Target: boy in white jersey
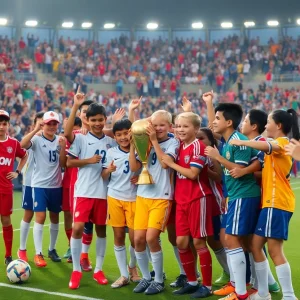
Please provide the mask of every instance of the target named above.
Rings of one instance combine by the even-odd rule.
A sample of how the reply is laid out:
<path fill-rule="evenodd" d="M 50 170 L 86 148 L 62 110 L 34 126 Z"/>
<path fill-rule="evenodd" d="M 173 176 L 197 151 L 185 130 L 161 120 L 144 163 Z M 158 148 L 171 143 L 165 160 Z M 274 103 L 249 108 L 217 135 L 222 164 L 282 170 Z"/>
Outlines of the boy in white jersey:
<path fill-rule="evenodd" d="M 22 207 L 24 210 L 24 215 L 20 225 L 20 246 L 17 254 L 18 258 L 28 262 L 28 260 L 26 248 L 29 231 L 30 227 L 30 223 L 32 219 L 34 214 L 33 209 L 33 201 L 32 194 L 31 179 L 34 167 L 34 162 L 33 153 L 31 149 L 27 150 L 28 158 L 25 166 L 23 169 L 23 190 Z M 38 112 L 35 117 L 32 129 L 36 126 L 37 121 L 43 119 L 44 112 Z"/>
<path fill-rule="evenodd" d="M 46 208 L 50 213 L 50 242 L 48 254 L 52 261 L 60 263 L 61 259 L 56 252 L 55 247 L 58 235 L 59 225 L 59 214 L 61 210 L 62 198 L 62 184 L 61 163 L 65 150 L 65 139 L 56 135 L 58 129 L 59 119 L 58 114 L 52 111 L 47 111 L 43 117 L 43 131 L 41 136 L 37 135 L 41 128 L 41 120 L 38 121 L 34 130 L 25 136 L 20 144 L 25 148 L 32 150 L 34 158 L 34 168 L 32 176 L 32 195 L 34 204 L 35 222 L 33 229 L 34 242 L 36 253 L 34 260 L 37 267 L 44 267 L 47 265 L 42 253 L 42 247 L 43 229 L 46 216 Z"/>
<path fill-rule="evenodd" d="M 97 236 L 96 245 L 96 265 L 93 277 L 99 284 L 107 284 L 108 282 L 102 270 L 103 263 L 106 247 L 106 239 L 107 195 L 107 188 L 108 180 L 103 180 L 100 175 L 106 158 L 107 150 L 116 145 L 115 141 L 111 138 L 104 135 L 103 130 L 106 120 L 106 116 L 105 107 L 96 103 L 92 103 L 88 108 L 86 115 L 90 130 L 86 135 L 79 134 L 73 135 L 69 142 L 72 144 L 68 153 L 67 167 L 75 167 L 79 168 L 77 181 L 75 185 L 73 217 L 73 228 L 71 240 L 71 251 L 73 262 L 73 270 L 69 284 L 70 289 L 78 289 L 82 275 L 80 263 L 81 247 L 82 247 L 81 240 L 85 223 L 91 220 L 95 224 Z M 77 93 L 74 99 L 74 103 L 66 126 L 73 124 L 78 109 L 80 105 L 84 100 L 84 94 Z"/>
<path fill-rule="evenodd" d="M 135 173 L 130 170 L 129 165 L 130 135 L 131 122 L 126 118 L 115 123 L 113 127 L 113 132 L 118 146 L 108 150 L 107 155 L 107 160 L 103 166 L 102 176 L 104 180 L 109 179 L 108 190 L 108 214 L 107 223 L 113 227 L 114 235 L 114 250 L 121 276 L 121 277 L 112 284 L 112 288 L 119 288 L 130 283 L 130 279 L 135 282 L 139 282 L 140 278 L 136 266 L 136 261 L 131 260 L 127 270 L 127 259 L 125 241 L 126 234 L 125 230 L 125 226 L 127 226 L 129 231 L 129 238 L 131 243 L 130 248 L 130 253 L 134 252 L 134 222 L 135 206 L 137 187 L 135 184 L 138 178 Z"/>
<path fill-rule="evenodd" d="M 169 138 L 168 135 L 172 122 L 172 117 L 170 113 L 161 110 L 154 113 L 151 117 L 151 122 L 146 130 L 153 147 L 151 149 L 148 160 L 148 169 L 154 180 L 154 184 L 150 185 L 139 185 L 137 191 L 136 210 L 134 224 L 134 241 L 137 260 L 143 276 L 143 278 L 133 292 L 140 293 L 145 292 L 145 294 L 150 295 L 156 294 L 162 292 L 164 288 L 163 275 L 163 256 L 159 240 L 160 233 L 163 232 L 167 224 L 172 205 L 174 189 L 173 171 L 166 166 L 162 161 L 162 157 L 166 154 L 171 156 L 175 160 L 177 156 L 179 145 L 178 141 L 174 138 Z M 135 155 L 134 147 L 131 145 L 129 158 L 130 168 L 134 173 L 141 168 L 141 163 Z M 151 283 L 151 278 L 148 263 L 149 262 L 146 250 L 146 242 L 150 249 L 153 266 L 155 273 L 155 279 Z"/>

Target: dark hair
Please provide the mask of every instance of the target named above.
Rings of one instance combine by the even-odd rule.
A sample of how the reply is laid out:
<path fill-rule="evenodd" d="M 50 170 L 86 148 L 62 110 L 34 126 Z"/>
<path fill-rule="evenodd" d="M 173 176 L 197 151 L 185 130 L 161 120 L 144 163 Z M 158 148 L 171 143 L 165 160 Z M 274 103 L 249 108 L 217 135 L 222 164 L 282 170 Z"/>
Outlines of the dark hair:
<path fill-rule="evenodd" d="M 106 111 L 103 105 L 101 105 L 97 103 L 94 103 L 90 104 L 87 110 L 86 115 L 87 119 L 94 116 L 99 115 L 104 115 L 102 116 L 106 117 Z"/>
<path fill-rule="evenodd" d="M 261 134 L 265 131 L 265 127 L 267 123 L 268 116 L 267 113 L 261 110 L 253 109 L 251 109 L 248 114 L 249 114 L 249 118 L 251 126 L 252 125 L 257 125 L 257 129 L 259 133 L 260 134 Z"/>
<path fill-rule="evenodd" d="M 232 122 L 232 127 L 236 130 L 238 127 L 242 119 L 243 113 L 242 107 L 238 104 L 230 103 L 221 103 L 215 108 L 215 112 L 223 112 L 223 115 L 226 121 L 231 120 Z"/>
<path fill-rule="evenodd" d="M 44 112 L 42 111 L 37 113 L 36 114 L 34 120 L 34 126 L 36 124 L 37 120 L 38 119 L 42 119 L 44 115 Z"/>
<path fill-rule="evenodd" d="M 79 107 L 79 111 L 81 111 L 83 106 L 89 106 L 95 102 L 91 100 L 85 100 Z"/>
<path fill-rule="evenodd" d="M 75 117 L 74 124 L 74 126 L 82 127 L 82 122 L 80 118 L 79 117 Z"/>
<path fill-rule="evenodd" d="M 295 110 L 293 109 L 288 109 L 287 111 L 281 110 L 276 110 L 272 112 L 272 117 L 275 123 L 277 124 L 281 124 L 282 132 L 287 135 L 291 132 L 294 139 L 299 140 L 300 136 L 299 131 L 298 116 Z"/>
<path fill-rule="evenodd" d="M 113 126 L 113 134 L 114 134 L 118 131 L 124 130 L 124 129 L 128 130 L 130 129 L 132 124 L 130 120 L 128 119 L 124 119 L 117 121 Z"/>
<path fill-rule="evenodd" d="M 205 135 L 206 133 L 206 135 L 210 142 L 212 147 L 216 147 L 214 146 L 218 147 L 218 144 L 216 139 L 214 138 L 213 133 L 214 132 L 210 131 L 212 130 L 206 127 L 202 127 L 201 129 L 200 127 L 200 131 L 202 131 Z"/>
<path fill-rule="evenodd" d="M 0 122 L 1 122 L 5 121 L 9 123 L 10 119 L 8 117 L 4 116 L 0 116 Z"/>

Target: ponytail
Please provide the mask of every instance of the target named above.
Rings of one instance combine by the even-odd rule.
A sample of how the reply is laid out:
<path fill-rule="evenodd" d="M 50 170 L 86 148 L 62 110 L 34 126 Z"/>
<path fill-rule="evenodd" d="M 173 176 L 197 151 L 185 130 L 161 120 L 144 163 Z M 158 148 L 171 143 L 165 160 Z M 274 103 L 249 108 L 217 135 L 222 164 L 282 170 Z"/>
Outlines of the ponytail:
<path fill-rule="evenodd" d="M 292 119 L 292 127 L 291 129 L 292 133 L 292 137 L 298 141 L 300 139 L 299 126 L 298 120 L 298 116 L 295 110 L 293 109 L 288 109 L 287 112 L 288 113 L 291 115 Z"/>

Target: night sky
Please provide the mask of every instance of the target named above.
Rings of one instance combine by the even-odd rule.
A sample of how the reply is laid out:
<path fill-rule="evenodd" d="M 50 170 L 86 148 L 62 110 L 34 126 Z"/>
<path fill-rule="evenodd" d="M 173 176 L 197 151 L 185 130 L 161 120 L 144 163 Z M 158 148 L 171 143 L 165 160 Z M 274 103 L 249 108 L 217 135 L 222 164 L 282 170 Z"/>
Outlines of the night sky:
<path fill-rule="evenodd" d="M 146 23 L 153 20 L 158 22 L 161 27 L 166 27 L 181 28 L 190 27 L 191 22 L 201 20 L 207 27 L 219 26 L 220 22 L 226 20 L 232 21 L 237 26 L 241 26 L 245 20 L 254 20 L 257 25 L 265 25 L 267 20 L 273 18 L 279 20 L 281 24 L 295 24 L 295 19 L 300 18 L 300 0 L 238 0 L 205 0 L 134 0 L 28 0 L 0 0 L 0 17 L 6 17 L 15 24 L 19 21 L 22 25 L 26 19 L 37 19 L 39 23 L 51 26 L 60 25 L 63 20 L 69 19 L 79 25 L 83 21 L 92 21 L 96 27 L 101 27 L 106 22 L 114 22 L 121 28 L 140 27 L 144 27 Z"/>

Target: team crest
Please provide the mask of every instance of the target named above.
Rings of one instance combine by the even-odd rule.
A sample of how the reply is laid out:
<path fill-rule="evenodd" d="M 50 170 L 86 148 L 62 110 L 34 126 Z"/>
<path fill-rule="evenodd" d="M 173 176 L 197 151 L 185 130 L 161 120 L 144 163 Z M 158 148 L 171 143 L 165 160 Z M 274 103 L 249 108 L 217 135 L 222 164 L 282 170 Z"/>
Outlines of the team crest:
<path fill-rule="evenodd" d="M 166 152 L 166 148 L 161 148 L 163 152 Z"/>
<path fill-rule="evenodd" d="M 111 148 L 111 145 L 110 144 L 106 144 L 106 148 L 109 149 Z"/>
<path fill-rule="evenodd" d="M 52 112 L 50 112 L 50 116 L 53 117 L 56 115 Z"/>
<path fill-rule="evenodd" d="M 188 155 L 184 157 L 184 161 L 186 164 L 189 163 L 190 159 L 190 155 L 189 157 Z"/>
<path fill-rule="evenodd" d="M 10 155 L 13 151 L 13 148 L 11 147 L 7 147 L 7 151 Z"/>
<path fill-rule="evenodd" d="M 226 153 L 226 159 L 229 160 L 230 158 L 230 152 L 228 150 Z"/>

